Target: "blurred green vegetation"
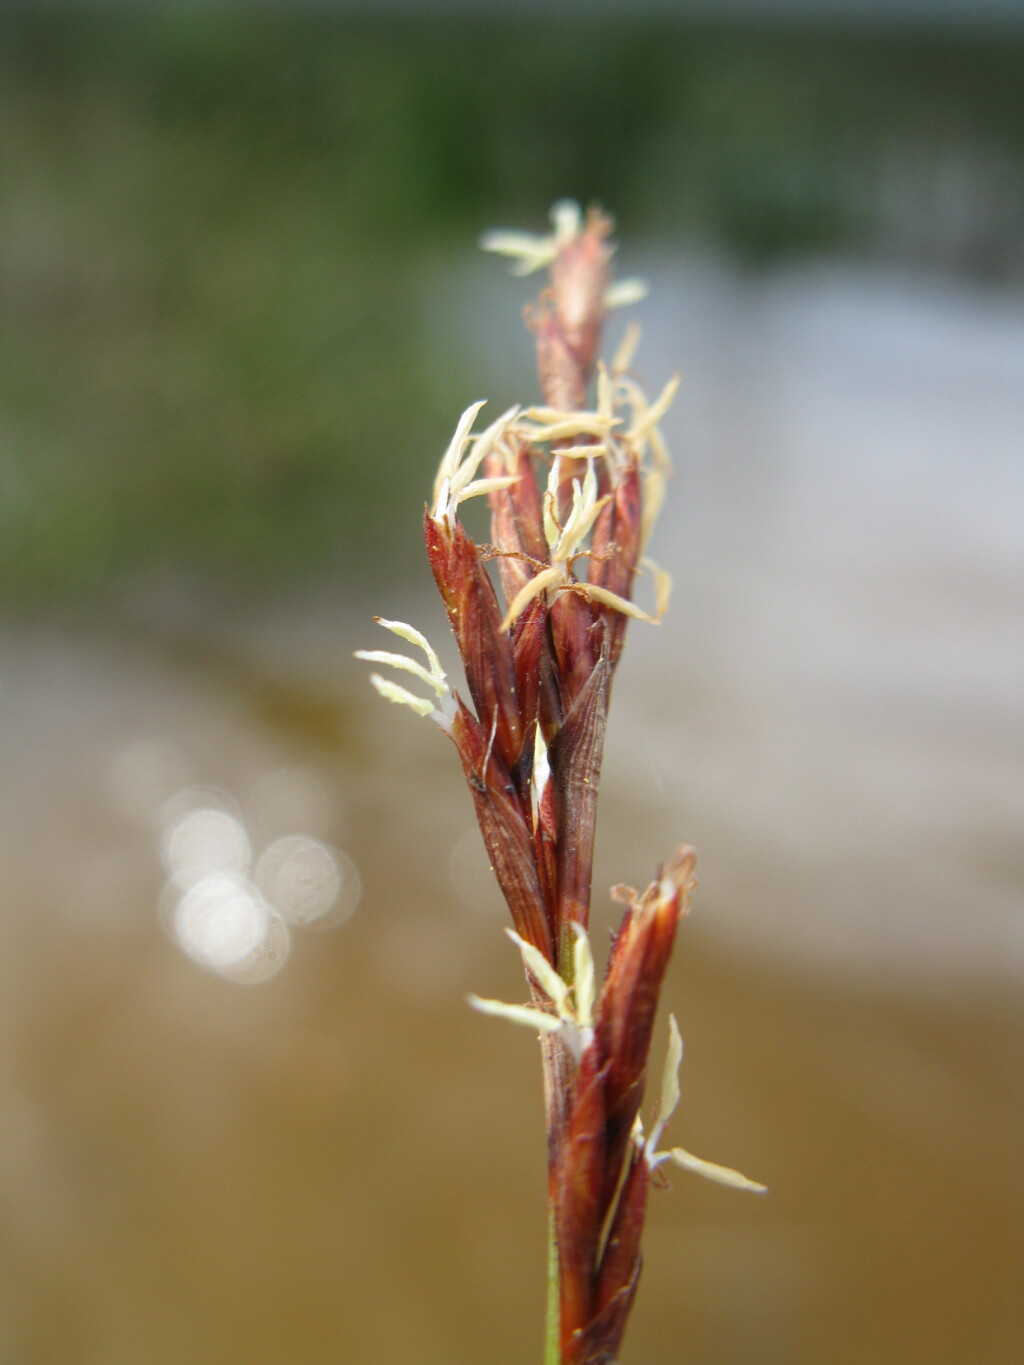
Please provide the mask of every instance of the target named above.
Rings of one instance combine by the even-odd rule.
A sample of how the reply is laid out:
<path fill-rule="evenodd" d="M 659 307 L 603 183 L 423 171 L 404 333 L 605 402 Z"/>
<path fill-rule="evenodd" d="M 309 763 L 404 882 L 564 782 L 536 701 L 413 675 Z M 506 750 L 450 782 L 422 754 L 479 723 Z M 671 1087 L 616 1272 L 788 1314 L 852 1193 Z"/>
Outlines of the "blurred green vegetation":
<path fill-rule="evenodd" d="M 493 224 L 543 228 L 548 204 L 565 193 L 609 205 L 632 240 L 707 244 L 754 264 L 799 251 L 869 252 L 997 278 L 1019 273 L 1020 198 L 1005 187 L 1024 183 L 1024 55 L 1019 37 L 681 23 L 649 20 L 359 19 L 322 12 L 179 8 L 101 12 L 4 11 L 0 19 L 0 511 L 5 609 L 107 594 L 148 575 L 183 572 L 193 583 L 257 591 L 329 575 L 360 580 L 417 556 L 413 526 L 436 459 L 468 394 L 459 374 L 465 343 L 423 312 L 423 280 Z M 928 186 L 956 166 L 973 215 L 956 233 L 903 232 L 900 223 L 930 218 Z M 510 348 L 521 293 L 510 288 Z M 913 176 L 934 168 L 915 201 Z"/>

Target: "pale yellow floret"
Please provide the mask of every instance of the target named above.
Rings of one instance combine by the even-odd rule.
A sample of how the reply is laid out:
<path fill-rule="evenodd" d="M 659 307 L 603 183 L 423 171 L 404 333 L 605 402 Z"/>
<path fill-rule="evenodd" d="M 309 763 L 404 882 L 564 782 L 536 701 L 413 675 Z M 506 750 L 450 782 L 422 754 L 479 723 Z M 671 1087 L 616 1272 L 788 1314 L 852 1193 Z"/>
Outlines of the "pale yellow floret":
<path fill-rule="evenodd" d="M 479 1012 L 506 1020 L 535 1030 L 542 1033 L 557 1033 L 562 1027 L 562 1021 L 554 1015 L 530 1006 L 518 1006 L 470 994 L 466 997 L 472 1008 Z"/>
<path fill-rule="evenodd" d="M 550 778 L 550 768 L 547 745 L 544 739 L 542 728 L 539 724 L 534 727 L 534 750 L 531 777 L 531 806 L 534 830 L 538 828 L 541 806 L 546 786 Z"/>
<path fill-rule="evenodd" d="M 565 580 L 564 566 L 557 565 L 542 571 L 529 580 L 513 599 L 501 624 L 501 630 L 507 630 L 521 614 L 533 599 L 548 589 L 557 586 L 564 586 Z"/>
<path fill-rule="evenodd" d="M 370 681 L 380 695 L 391 702 L 405 706 L 422 716 L 432 716 L 444 729 L 449 727 L 454 711 L 454 701 L 438 656 L 423 634 L 408 624 L 377 617 L 377 623 L 423 651 L 427 660 L 427 667 L 411 657 L 387 651 L 356 651 L 355 657 L 364 661 L 384 664 L 412 674 L 434 690 L 437 701 L 418 696 L 402 686 L 375 673 L 370 675 Z"/>
<path fill-rule="evenodd" d="M 609 430 L 614 420 L 615 412 L 615 383 L 603 362 L 599 361 L 597 367 L 597 411 L 599 416 L 608 423 Z"/>
<path fill-rule="evenodd" d="M 560 415 L 535 428 L 524 427 L 525 432 L 533 442 L 549 442 L 562 440 L 578 436 L 590 436 L 601 439 L 607 436 L 611 427 L 617 424 L 620 419 L 609 419 L 598 413 L 581 412 Z M 534 410 L 525 414 L 530 418 Z"/>
<path fill-rule="evenodd" d="M 670 574 L 658 566 L 649 558 L 645 557 L 642 561 L 643 566 L 651 573 L 654 587 L 655 607 L 655 614 L 658 621 L 662 620 L 667 613 L 670 601 L 672 588 L 672 578 Z"/>
<path fill-rule="evenodd" d="M 599 370 L 598 379 L 599 409 L 606 411 L 611 390 L 613 403 L 628 404 L 631 410 L 631 423 L 622 440 L 625 447 L 633 449 L 642 462 L 640 470 L 643 490 L 640 536 L 641 550 L 648 542 L 664 502 L 668 478 L 671 472 L 671 460 L 658 424 L 670 405 L 678 388 L 678 376 L 669 381 L 654 404 L 649 403 L 640 386 L 623 372 L 632 358 L 632 352 L 638 333 L 626 338 L 614 362 L 611 380 L 605 379 L 603 371 Z M 652 458 L 649 463 L 644 458 L 649 446 Z"/>
<path fill-rule="evenodd" d="M 439 679 L 419 662 L 407 656 L 387 651 L 373 651 L 357 651 L 355 656 L 363 661 L 387 665 L 411 673 L 436 691 L 440 695 L 447 689 L 443 677 Z"/>
<path fill-rule="evenodd" d="M 712 1181 L 729 1187 L 757 1193 L 767 1193 L 768 1186 L 752 1180 L 736 1170 L 703 1160 L 679 1148 L 672 1148 L 668 1155 L 675 1164 L 683 1168 Z"/>
<path fill-rule="evenodd" d="M 458 505 L 475 497 L 483 496 L 492 492 L 506 489 L 519 482 L 519 475 L 512 476 L 501 476 L 475 480 L 468 485 L 458 496 Z"/>
<path fill-rule="evenodd" d="M 435 520 L 452 515 L 460 504 L 468 499 L 511 486 L 518 480 L 516 476 L 475 479 L 476 471 L 513 426 L 519 413 L 518 405 L 510 408 L 481 433 L 474 437 L 471 428 L 484 404 L 481 400 L 473 404 L 463 413 L 451 442 L 440 464 L 434 487 L 434 503 L 432 513 Z"/>
<path fill-rule="evenodd" d="M 550 217 L 554 228 L 553 237 L 559 247 L 567 245 L 582 234 L 584 223 L 583 215 L 578 202 L 568 198 L 563 198 L 555 202 L 550 212 Z"/>
<path fill-rule="evenodd" d="M 426 656 L 432 677 L 443 684 L 447 678 L 437 654 L 423 633 L 406 623 L 375 616 L 376 623 L 400 638 L 422 650 Z"/>
<path fill-rule="evenodd" d="M 476 437 L 472 437 L 472 447 L 453 473 L 451 481 L 453 493 L 459 501 L 467 496 L 478 469 L 515 421 L 519 411 L 518 405 L 514 405 Z"/>
<path fill-rule="evenodd" d="M 394 703 L 406 706 L 417 714 L 424 717 L 429 716 L 435 709 L 433 702 L 429 699 L 418 697 L 407 689 L 375 673 L 370 675 L 370 682 L 383 698 Z"/>
<path fill-rule="evenodd" d="M 637 620 L 650 624 L 660 624 L 661 616 L 648 613 L 631 601 L 613 592 L 598 585 L 590 584 L 585 584 L 580 587 L 589 599 L 599 602 L 604 606 Z"/>
<path fill-rule="evenodd" d="M 668 449 L 659 428 L 655 427 L 648 432 L 647 437 L 657 466 L 665 473 L 671 472 L 672 464 Z"/>
<path fill-rule="evenodd" d="M 606 309 L 610 310 L 631 305 L 641 301 L 646 297 L 649 291 L 648 284 L 642 278 L 630 277 L 618 281 L 606 290 L 603 301 Z"/>
<path fill-rule="evenodd" d="M 552 462 L 548 475 L 547 486 L 542 502 L 542 517 L 544 534 L 549 550 L 557 544 L 561 531 L 561 527 L 557 517 L 558 496 L 560 487 L 560 467 L 557 460 Z"/>
<path fill-rule="evenodd" d="M 535 978 L 542 989 L 555 1006 L 560 1018 L 573 1018 L 569 1002 L 570 988 L 539 950 L 511 929 L 506 928 L 505 933 L 519 949 L 525 965 Z"/>
<path fill-rule="evenodd" d="M 512 274 L 524 276 L 549 265 L 555 260 L 559 250 L 577 238 L 582 230 L 583 220 L 579 205 L 570 200 L 560 200 L 552 207 L 551 216 L 554 230 L 550 234 L 542 235 L 512 230 L 490 230 L 480 238 L 481 249 L 513 258 Z"/>
<path fill-rule="evenodd" d="M 673 399 L 679 381 L 678 376 L 674 377 L 662 392 L 655 404 L 650 403 L 640 385 L 627 374 L 616 372 L 616 391 L 622 402 L 630 406 L 632 413 L 631 425 L 626 434 L 626 440 L 635 445 L 639 454 L 644 454 L 649 443 L 656 465 L 668 473 L 671 469 L 671 461 L 658 424 Z M 663 402 L 664 408 L 658 409 Z"/>
<path fill-rule="evenodd" d="M 640 335 L 638 328 L 630 328 L 616 354 L 611 371 L 598 363 L 596 411 L 568 411 L 541 405 L 522 411 L 513 406 L 475 438 L 471 430 L 484 402 L 472 403 L 462 415 L 434 481 L 434 519 L 453 517 L 462 501 L 510 488 L 519 480 L 517 474 L 476 478 L 482 463 L 511 436 L 534 444 L 584 438 L 584 442 L 554 450 L 547 489 L 542 501 L 543 529 L 551 554 L 551 564 L 530 578 L 511 602 L 501 627 L 507 630 L 532 600 L 544 593 L 572 589 L 607 608 L 649 623 L 659 623 L 667 610 L 671 581 L 669 576 L 645 559 L 654 579 L 655 610 L 653 615 L 624 597 L 598 585 L 575 582 L 571 570 L 573 559 L 586 551 L 586 541 L 610 493 L 599 499 L 594 460 L 603 459 L 616 464 L 628 459 L 631 448 L 642 462 L 649 445 L 654 464 L 641 463 L 643 494 L 639 542 L 643 551 L 662 507 L 670 461 L 658 424 L 673 400 L 679 381 L 675 376 L 652 404 L 626 372 Z M 585 460 L 588 468 L 582 480 L 572 479 L 572 504 L 564 525 L 558 521 L 558 503 L 564 479 L 563 460 Z M 617 413 L 625 405 L 632 411 L 626 435 L 614 435 L 624 418 Z"/>
<path fill-rule="evenodd" d="M 679 386 L 681 376 L 675 375 L 665 386 L 658 398 L 648 406 L 643 414 L 637 417 L 627 433 L 628 440 L 638 442 L 645 438 L 650 431 L 659 424 L 671 405 Z"/>
<path fill-rule="evenodd" d="M 644 1142 L 642 1124 L 638 1121 L 634 1128 L 634 1141 L 642 1148 L 649 1167 L 653 1169 L 669 1160 L 682 1168 L 724 1185 L 753 1192 L 764 1193 L 768 1187 L 746 1177 L 734 1169 L 703 1160 L 678 1147 L 665 1151 L 656 1151 L 657 1144 L 680 1099 L 678 1073 L 683 1054 L 682 1040 L 674 1015 L 669 1015 L 669 1040 L 663 1073 L 657 1121 L 649 1137 Z"/>
<path fill-rule="evenodd" d="M 549 589 L 573 588 L 606 607 L 650 624 L 659 624 L 667 610 L 671 586 L 671 577 L 649 561 L 645 561 L 654 579 L 656 612 L 653 616 L 629 600 L 599 585 L 573 582 L 570 577 L 570 562 L 578 554 L 596 519 L 610 495 L 598 498 L 596 476 L 591 462 L 582 484 L 577 480 L 573 480 L 573 506 L 564 527 L 559 528 L 554 516 L 554 490 L 556 472 L 553 467 L 544 501 L 544 527 L 547 540 L 552 549 L 552 565 L 531 578 L 516 595 L 510 604 L 500 628 L 508 629 L 533 599 Z"/>
<path fill-rule="evenodd" d="M 662 509 L 667 491 L 667 481 L 665 473 L 660 467 L 646 467 L 641 474 L 643 493 L 639 543 L 642 550 L 649 540 Z"/>
<path fill-rule="evenodd" d="M 487 400 L 479 400 L 472 404 L 463 412 L 451 441 L 440 463 L 434 486 L 434 516 L 436 520 L 449 513 L 451 500 L 451 484 L 459 467 L 470 432 L 478 414 L 485 404 Z"/>
<path fill-rule="evenodd" d="M 629 370 L 632 364 L 641 336 L 641 329 L 638 323 L 632 322 L 628 327 L 615 353 L 611 366 L 612 374 L 620 375 Z"/>
<path fill-rule="evenodd" d="M 525 276 L 551 264 L 556 259 L 557 249 L 553 236 L 542 236 L 521 231 L 495 229 L 484 233 L 479 240 L 480 247 L 484 250 L 512 258 L 511 272 L 518 276 Z"/>
<path fill-rule="evenodd" d="M 596 1001 L 596 983 L 595 966 L 587 932 L 583 925 L 574 922 L 572 926 L 575 937 L 573 950 L 574 978 L 573 988 L 576 1005 L 575 1009 L 576 1021 L 581 1028 L 592 1028 L 594 1024 L 594 1008 Z"/>
<path fill-rule="evenodd" d="M 674 1112 L 680 1100 L 680 1089 L 678 1075 L 683 1056 L 683 1043 L 675 1016 L 669 1014 L 669 1039 L 663 1071 L 658 1111 L 658 1120 L 653 1128 L 647 1143 L 648 1152 L 653 1152 L 669 1119 Z"/>
<path fill-rule="evenodd" d="M 581 548 L 593 525 L 610 495 L 598 498 L 598 486 L 592 460 L 581 484 L 579 480 L 573 479 L 573 503 L 567 520 L 552 548 L 552 563 L 567 563 Z"/>
<path fill-rule="evenodd" d="M 560 460 L 571 459 L 585 459 L 590 460 L 607 455 L 607 446 L 602 443 L 578 445 L 568 447 L 559 446 L 556 457 Z"/>
<path fill-rule="evenodd" d="M 533 1006 L 515 1005 L 469 995 L 469 1004 L 478 1011 L 548 1034 L 558 1034 L 577 1061 L 593 1040 L 594 1012 L 596 993 L 594 962 L 586 930 L 580 925 L 573 925 L 576 937 L 573 950 L 574 982 L 571 986 L 563 980 L 540 951 L 511 930 L 505 930 L 509 937 L 520 949 L 525 966 L 554 1007 L 554 1013 Z"/>

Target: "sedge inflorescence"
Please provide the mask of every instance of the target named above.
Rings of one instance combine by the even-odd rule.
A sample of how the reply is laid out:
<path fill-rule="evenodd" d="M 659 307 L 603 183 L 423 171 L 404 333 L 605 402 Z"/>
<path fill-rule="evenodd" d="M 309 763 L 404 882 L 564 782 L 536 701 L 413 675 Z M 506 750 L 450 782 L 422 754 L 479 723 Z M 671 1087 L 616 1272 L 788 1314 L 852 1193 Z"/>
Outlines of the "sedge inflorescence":
<path fill-rule="evenodd" d="M 666 1160 L 740 1188 L 763 1189 L 738 1173 L 657 1144 L 680 1095 L 676 1075 L 683 1051 L 673 1017 L 659 1109 L 649 1136 L 640 1115 L 659 993 L 680 920 L 688 912 L 695 862 L 692 848 L 680 846 L 644 891 L 616 888 L 626 907 L 599 987 L 588 932 L 597 799 L 610 690 L 630 618 L 657 623 L 668 606 L 669 579 L 645 554 L 671 467 L 660 425 L 677 389 L 675 378 L 650 402 L 631 372 L 639 331 L 632 326 L 608 366 L 597 358 L 607 309 L 643 295 L 638 282 L 611 283 L 611 222 L 602 212 L 557 204 L 552 234 L 491 233 L 482 245 L 513 257 L 519 274 L 546 266 L 551 281 L 526 316 L 536 340 L 543 403 L 509 410 L 474 434 L 483 403 L 468 406 L 441 461 L 424 522 L 426 553 L 458 646 L 472 708 L 450 686 L 433 649 L 419 632 L 399 621 L 380 623 L 417 649 L 417 656 L 366 650 L 359 657 L 411 674 L 428 695 L 375 673 L 372 679 L 380 694 L 438 722 L 457 748 L 494 874 L 508 904 L 531 995 L 530 1003 L 517 1005 L 471 997 L 475 1008 L 529 1027 L 542 1037 L 548 1140 L 548 1186 L 556 1269 L 548 1355 L 566 1365 L 598 1365 L 615 1359 L 636 1290 L 648 1190 L 653 1171 Z M 460 520 L 460 507 L 475 496 L 488 499 L 491 544 L 474 543 Z M 647 606 L 633 601 L 639 579 L 649 579 Z M 495 563 L 502 601 L 487 570 Z"/>

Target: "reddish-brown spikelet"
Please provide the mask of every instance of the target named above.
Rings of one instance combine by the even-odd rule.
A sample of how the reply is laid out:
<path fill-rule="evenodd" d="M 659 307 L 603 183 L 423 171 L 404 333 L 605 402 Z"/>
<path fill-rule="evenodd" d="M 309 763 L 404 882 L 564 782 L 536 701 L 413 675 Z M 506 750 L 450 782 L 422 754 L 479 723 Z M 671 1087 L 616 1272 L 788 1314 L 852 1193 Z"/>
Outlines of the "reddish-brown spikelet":
<path fill-rule="evenodd" d="M 642 1100 L 648 1056 L 661 985 L 674 944 L 678 922 L 688 910 L 696 859 L 693 848 L 681 845 L 639 899 L 632 899 L 615 940 L 597 1009 L 597 1038 L 608 1064 L 606 1098 L 610 1166 L 623 1157 Z"/>
<path fill-rule="evenodd" d="M 573 1360 L 573 1339 L 592 1319 L 596 1284 L 596 1253 L 605 1211 L 601 1198 L 606 1162 L 604 1146 L 604 1075 L 597 1048 L 586 1049 L 574 1075 L 567 1118 L 551 1176 L 552 1198 L 559 1255 L 560 1281 L 560 1313 L 563 1360 Z"/>
<path fill-rule="evenodd" d="M 580 1331 L 575 1342 L 576 1360 L 585 1365 L 614 1365 L 636 1293 L 642 1266 L 640 1247 L 645 1216 L 650 1175 L 642 1150 L 635 1149 L 615 1210 L 599 1272 L 590 1321 Z"/>
<path fill-rule="evenodd" d="M 557 705 L 557 693 L 548 658 L 547 642 L 548 636 L 547 613 L 542 599 L 538 597 L 528 604 L 520 618 L 513 624 L 511 635 L 520 711 L 524 722 L 529 728 L 529 737 L 533 738 L 533 725 L 542 711 L 549 713 L 553 704 Z"/>
<path fill-rule="evenodd" d="M 589 582 L 628 600 L 632 600 L 633 584 L 641 549 L 642 505 L 642 486 L 637 462 L 634 457 L 618 475 L 612 495 L 600 514 L 594 528 L 588 574 Z M 613 667 L 618 661 L 624 641 L 627 618 L 621 613 L 605 609 L 603 613 L 609 632 L 609 659 Z"/>
<path fill-rule="evenodd" d="M 556 1203 L 561 1277 L 561 1326 L 564 1360 L 592 1365 L 617 1349 L 636 1287 L 641 1265 L 640 1246 L 650 1174 L 642 1142 L 633 1134 L 643 1096 L 654 1017 L 660 987 L 692 882 L 694 852 L 683 846 L 640 898 L 634 894 L 615 943 L 597 1008 L 593 1040 L 582 1054 L 552 1176 Z"/>
<path fill-rule="evenodd" d="M 619 1329 L 614 1344 L 618 1345 L 639 1277 L 642 1261 L 640 1248 L 650 1183 L 650 1173 L 645 1153 L 639 1145 L 634 1144 L 628 1155 L 627 1167 L 618 1196 L 600 1263 L 595 1301 L 595 1316 L 604 1318 L 607 1331 L 617 1324 Z"/>

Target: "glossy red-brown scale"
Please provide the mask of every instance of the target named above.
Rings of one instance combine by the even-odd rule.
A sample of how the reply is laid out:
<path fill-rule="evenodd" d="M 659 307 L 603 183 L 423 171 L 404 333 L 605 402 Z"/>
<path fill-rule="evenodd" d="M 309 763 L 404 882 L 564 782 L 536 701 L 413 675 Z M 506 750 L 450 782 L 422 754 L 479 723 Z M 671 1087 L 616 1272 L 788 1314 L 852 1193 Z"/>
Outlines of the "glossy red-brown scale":
<path fill-rule="evenodd" d="M 510 770 L 519 766 L 525 736 L 519 703 L 515 663 L 509 634 L 501 629 L 502 612 L 477 547 L 458 522 L 453 525 L 446 519 L 436 520 L 428 514 L 425 519 L 425 537 L 429 559 L 443 597 L 462 658 L 468 687 L 481 724 L 493 738 L 493 746 Z"/>
<path fill-rule="evenodd" d="M 598 663 L 549 748 L 548 757 L 556 797 L 558 817 L 557 850 L 558 918 L 561 925 L 588 924 L 598 789 L 607 716 L 609 669 L 603 661 Z"/>
<path fill-rule="evenodd" d="M 488 495 L 491 512 L 491 534 L 494 547 L 499 553 L 498 568 L 506 601 L 509 606 L 517 594 L 537 573 L 548 557 L 548 549 L 543 533 L 542 501 L 530 445 L 520 440 L 514 456 L 506 460 L 494 452 L 484 460 L 484 472 L 487 477 L 517 476 L 517 482 L 506 489 L 496 490 Z"/>
<path fill-rule="evenodd" d="M 604 1078 L 597 1049 L 593 1046 L 584 1052 L 576 1073 L 559 1157 L 552 1174 L 559 1259 L 563 1350 L 592 1317 L 596 1287 L 595 1260 L 604 1214 L 600 1201 L 605 1165 L 604 1134 Z"/>
<path fill-rule="evenodd" d="M 641 1245 L 650 1181 L 650 1173 L 642 1151 L 634 1145 L 627 1156 L 627 1164 L 598 1271 L 595 1298 L 595 1312 L 607 1318 L 607 1331 L 617 1324 L 620 1330 L 614 1344 L 618 1344 L 640 1272 L 642 1262 Z M 631 1290 L 628 1301 L 624 1300 L 623 1289 Z"/>
<path fill-rule="evenodd" d="M 618 472 L 613 494 L 600 513 L 594 527 L 588 571 L 588 581 L 628 600 L 632 599 L 633 583 L 638 565 L 642 524 L 642 488 L 637 462 L 633 461 Z M 613 666 L 617 663 L 624 641 L 628 617 L 618 611 L 606 608 L 603 613 L 609 629 L 609 655 Z"/>
<path fill-rule="evenodd" d="M 510 910 L 516 931 L 551 960 L 552 940 L 536 865 L 532 835 L 513 781 L 478 722 L 460 701 L 451 731 L 473 799 L 477 819 L 494 872 Z"/>

